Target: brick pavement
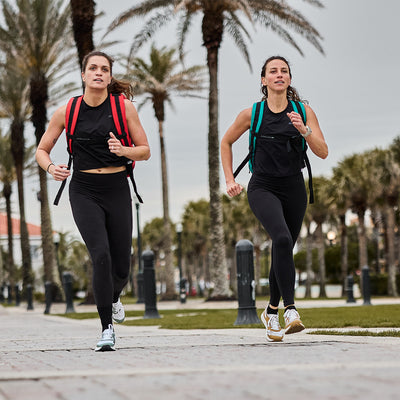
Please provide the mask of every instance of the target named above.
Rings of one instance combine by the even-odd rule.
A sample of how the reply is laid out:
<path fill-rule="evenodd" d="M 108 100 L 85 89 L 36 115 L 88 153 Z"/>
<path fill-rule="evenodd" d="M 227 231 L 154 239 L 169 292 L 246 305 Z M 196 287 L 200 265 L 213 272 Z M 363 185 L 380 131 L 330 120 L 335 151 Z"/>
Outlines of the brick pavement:
<path fill-rule="evenodd" d="M 0 307 L 0 400 L 15 400 L 58 399 L 62 400 L 193 399 L 267 399 L 289 398 L 310 400 L 361 399 L 399 399 L 400 358 L 396 357 L 400 343 L 400 338 L 387 338 L 310 335 L 308 330 L 286 337 L 283 343 L 266 343 L 263 329 L 190 330 L 167 330 L 149 327 L 116 326 L 117 352 L 96 353 L 92 350 L 100 333 L 98 320 L 75 320 L 43 314 L 43 308 L 36 306 L 34 311 L 28 311 L 23 307 Z"/>

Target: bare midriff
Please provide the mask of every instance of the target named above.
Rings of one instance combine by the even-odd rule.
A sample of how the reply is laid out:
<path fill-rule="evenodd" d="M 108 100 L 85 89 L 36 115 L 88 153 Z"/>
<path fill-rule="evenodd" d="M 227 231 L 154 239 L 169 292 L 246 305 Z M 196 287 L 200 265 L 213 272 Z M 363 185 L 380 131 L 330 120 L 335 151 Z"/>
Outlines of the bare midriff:
<path fill-rule="evenodd" d="M 86 170 L 81 170 L 81 172 L 99 174 L 109 174 L 121 172 L 127 169 L 126 168 L 125 166 L 121 166 L 115 167 L 111 166 L 109 167 L 104 167 Z"/>

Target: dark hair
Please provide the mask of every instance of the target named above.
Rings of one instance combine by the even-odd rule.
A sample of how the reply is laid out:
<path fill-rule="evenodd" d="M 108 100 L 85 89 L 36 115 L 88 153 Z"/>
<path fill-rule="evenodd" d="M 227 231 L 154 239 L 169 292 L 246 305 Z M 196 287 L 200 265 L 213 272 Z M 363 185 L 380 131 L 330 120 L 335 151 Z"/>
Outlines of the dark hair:
<path fill-rule="evenodd" d="M 82 62 L 82 72 L 85 72 L 89 59 L 94 56 L 100 56 L 106 58 L 109 62 L 111 78 L 111 83 L 107 86 L 108 93 L 118 94 L 122 93 L 129 99 L 133 99 L 133 89 L 131 83 L 128 81 L 122 80 L 118 80 L 112 77 L 112 69 L 114 61 L 109 55 L 103 52 L 99 51 L 92 51 L 85 56 Z"/>
<path fill-rule="evenodd" d="M 278 56 L 273 56 L 268 58 L 265 62 L 262 67 L 261 73 L 261 77 L 265 77 L 266 68 L 268 63 L 274 60 L 280 60 L 287 64 L 289 70 L 289 74 L 292 79 L 292 75 L 289 63 L 284 57 L 280 56 L 276 55 Z M 289 100 L 300 101 L 305 101 L 300 98 L 300 97 L 296 89 L 293 87 L 289 85 L 287 89 L 287 99 Z M 268 91 L 267 86 L 262 85 L 261 87 L 261 91 L 263 95 L 263 96 L 262 100 L 265 101 L 268 97 Z"/>

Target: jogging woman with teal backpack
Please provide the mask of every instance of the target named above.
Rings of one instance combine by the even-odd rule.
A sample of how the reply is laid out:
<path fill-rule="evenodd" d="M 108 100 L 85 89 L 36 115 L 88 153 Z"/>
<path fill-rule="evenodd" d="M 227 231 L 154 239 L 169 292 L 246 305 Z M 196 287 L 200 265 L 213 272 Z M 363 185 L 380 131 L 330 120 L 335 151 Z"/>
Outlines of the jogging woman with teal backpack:
<path fill-rule="evenodd" d="M 282 341 L 285 333 L 290 334 L 303 330 L 304 326 L 296 309 L 294 300 L 295 278 L 295 269 L 293 259 L 293 248 L 299 235 L 307 205 L 307 196 L 301 169 L 305 166 L 304 159 L 307 146 L 319 157 L 325 159 L 328 154 L 328 148 L 314 112 L 310 106 L 302 104 L 298 93 L 291 85 L 292 77 L 289 64 L 284 57 L 275 56 L 268 59 L 262 67 L 261 76 L 263 99 L 259 106 L 242 110 L 221 140 L 221 157 L 228 195 L 232 197 L 240 194 L 244 188 L 235 181 L 232 165 L 232 146 L 247 130 L 251 129 L 249 163 L 252 173 L 247 192 L 249 204 L 253 212 L 271 238 L 272 242 L 272 258 L 269 278 L 270 288 L 270 302 L 261 315 L 261 319 L 266 327 L 266 336 L 269 341 Z M 283 299 L 285 328 L 281 328 L 279 321 L 278 308 L 281 298 Z"/>

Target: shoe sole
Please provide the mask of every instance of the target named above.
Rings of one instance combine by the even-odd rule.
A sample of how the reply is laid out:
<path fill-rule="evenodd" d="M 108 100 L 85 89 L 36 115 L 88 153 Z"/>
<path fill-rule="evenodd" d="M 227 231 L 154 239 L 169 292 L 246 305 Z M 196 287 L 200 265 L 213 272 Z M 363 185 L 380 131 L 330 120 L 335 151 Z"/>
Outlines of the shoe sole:
<path fill-rule="evenodd" d="M 113 321 L 113 322 L 118 323 L 123 323 L 125 320 L 125 316 L 124 318 L 120 320 L 113 318 L 112 317 Z"/>
<path fill-rule="evenodd" d="M 301 321 L 302 320 L 294 320 L 289 326 L 285 328 L 285 334 L 290 334 L 297 333 L 305 329 L 305 327 Z"/>
<path fill-rule="evenodd" d="M 115 350 L 114 346 L 108 345 L 104 345 L 100 347 L 96 347 L 95 350 L 97 352 L 116 351 Z"/>
<path fill-rule="evenodd" d="M 283 334 L 282 336 L 270 335 L 266 332 L 266 337 L 268 341 L 273 342 L 278 342 L 283 341 Z M 267 323 L 267 322 L 264 315 L 264 312 L 262 312 L 261 315 L 261 319 L 264 325 L 268 332 Z"/>

